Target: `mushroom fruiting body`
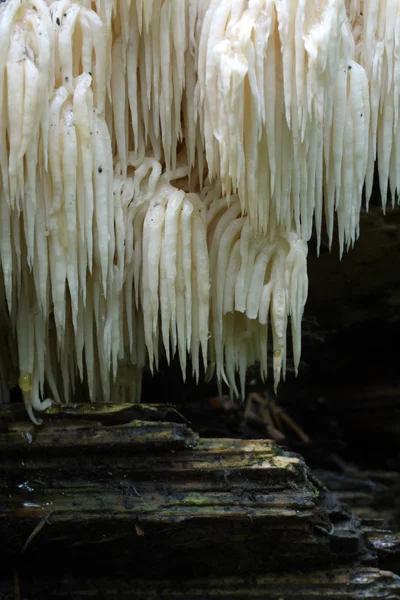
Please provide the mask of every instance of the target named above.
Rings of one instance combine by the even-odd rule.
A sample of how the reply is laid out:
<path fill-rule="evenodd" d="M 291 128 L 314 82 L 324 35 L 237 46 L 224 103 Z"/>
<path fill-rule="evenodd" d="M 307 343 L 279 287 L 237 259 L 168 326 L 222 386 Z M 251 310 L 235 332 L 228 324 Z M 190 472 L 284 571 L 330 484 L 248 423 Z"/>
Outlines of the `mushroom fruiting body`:
<path fill-rule="evenodd" d="M 51 405 L 45 391 L 57 402 L 68 401 L 81 393 L 96 401 L 138 401 L 141 371 L 146 364 L 157 370 L 161 355 L 169 362 L 177 353 L 184 378 L 189 355 L 194 376 L 199 377 L 201 363 L 236 395 L 243 394 L 247 367 L 258 360 L 262 376 L 266 378 L 268 329 L 272 331 L 274 387 L 286 369 L 286 327 L 291 317 L 295 369 L 300 361 L 301 321 L 307 294 L 307 246 L 314 225 L 319 244 L 324 216 L 330 242 L 336 213 L 341 253 L 357 240 L 364 183 L 368 202 L 375 160 L 377 156 L 383 205 L 389 185 L 394 200 L 400 183 L 400 57 L 399 53 L 400 9 L 397 2 L 350 0 L 87 0 L 7 0 L 0 5 L 0 200 L 1 326 L 5 333 L 0 364 L 2 378 L 21 387 L 30 417 Z"/>

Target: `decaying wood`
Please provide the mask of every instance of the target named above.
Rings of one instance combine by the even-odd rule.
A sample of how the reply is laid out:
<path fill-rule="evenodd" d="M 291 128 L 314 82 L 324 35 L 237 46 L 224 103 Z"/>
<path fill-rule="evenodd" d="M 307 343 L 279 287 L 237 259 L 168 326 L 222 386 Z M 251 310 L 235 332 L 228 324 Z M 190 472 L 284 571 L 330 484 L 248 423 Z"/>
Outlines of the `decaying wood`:
<path fill-rule="evenodd" d="M 369 543 L 379 554 L 379 563 L 382 568 L 393 570 L 400 573 L 400 533 L 395 533 L 398 529 L 400 509 L 398 498 L 400 476 L 399 472 L 379 471 L 363 471 L 343 463 L 343 470 L 339 472 L 328 471 L 319 469 L 312 472 L 326 484 L 332 494 L 337 498 L 340 503 L 345 503 L 351 510 L 353 515 L 359 518 L 362 530 Z"/>
<path fill-rule="evenodd" d="M 30 600 L 41 600 L 50 593 L 52 598 L 109 598 L 130 598 L 152 600 L 179 600 L 215 598 L 252 600 L 252 598 L 278 600 L 394 600 L 399 598 L 399 577 L 392 573 L 372 568 L 353 568 L 307 573 L 293 573 L 281 575 L 272 574 L 260 576 L 242 577 L 170 580 L 141 580 L 111 577 L 95 579 L 85 578 L 64 578 L 62 587 L 50 577 L 36 580 L 30 588 Z M 4 592 L 0 592 L 0 600 L 13 599 L 11 583 L 3 586 Z"/>
<path fill-rule="evenodd" d="M 263 586 L 270 585 L 285 598 L 282 585 L 303 586 L 303 595 L 286 597 L 306 597 L 311 588 L 328 590 L 332 598 L 375 597 L 362 594 L 362 590 L 387 590 L 387 598 L 400 589 L 400 582 L 392 575 L 367 569 L 361 577 L 354 570 L 354 565 L 377 566 L 378 554 L 359 522 L 344 506 L 333 500 L 318 480 L 314 479 L 302 458 L 284 450 L 267 440 L 200 439 L 192 430 L 189 423 L 170 406 L 115 406 L 101 407 L 80 405 L 51 409 L 38 429 L 25 420 L 19 406 L 0 407 L 0 470 L 3 476 L 0 491 L 0 536 L 7 542 L 0 547 L 0 563 L 5 579 L 16 571 L 24 582 L 29 576 L 60 578 L 64 581 L 103 576 L 120 572 L 141 583 L 136 597 L 156 597 L 154 579 L 215 577 L 211 593 L 229 597 L 232 589 L 236 590 L 232 597 L 253 597 L 242 593 L 248 584 L 254 597 L 261 597 Z M 295 575 L 291 584 L 276 576 L 283 569 L 332 569 L 333 564 L 345 568 L 321 585 L 322 571 L 313 582 Z M 165 597 L 201 597 L 201 580 L 188 585 L 186 596 L 180 596 L 171 585 Z M 225 579 L 233 576 L 244 577 L 251 573 L 252 581 Z M 342 594 L 346 586 L 355 592 L 353 596 Z"/>

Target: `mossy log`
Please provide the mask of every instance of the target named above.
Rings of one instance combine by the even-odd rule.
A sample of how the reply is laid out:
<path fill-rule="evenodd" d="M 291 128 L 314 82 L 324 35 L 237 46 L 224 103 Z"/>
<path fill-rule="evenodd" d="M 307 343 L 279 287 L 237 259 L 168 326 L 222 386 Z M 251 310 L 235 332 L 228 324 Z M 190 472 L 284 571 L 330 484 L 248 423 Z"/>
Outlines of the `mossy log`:
<path fill-rule="evenodd" d="M 170 406 L 70 406 L 49 410 L 41 427 L 35 427 L 26 421 L 20 407 L 14 406 L 0 408 L 0 534 L 5 542 L 0 549 L 3 581 L 11 581 L 12 572 L 24 581 L 49 576 L 67 581 L 82 577 L 128 577 L 141 582 L 142 597 L 157 597 L 145 581 L 150 580 L 215 577 L 215 589 L 224 597 L 241 597 L 247 579 L 229 580 L 231 576 L 256 578 L 250 586 L 254 597 L 259 597 L 271 573 L 271 586 L 279 590 L 284 582 L 273 578 L 283 569 L 317 569 L 356 565 L 376 566 L 377 555 L 358 521 L 339 503 L 333 502 L 326 490 L 310 473 L 302 458 L 265 440 L 200 439 L 183 417 Z M 345 576 L 351 579 L 356 596 L 337 595 L 341 579 L 328 581 L 333 597 L 356 598 L 363 585 L 400 590 L 400 583 L 396 578 L 377 571 L 365 571 L 365 578 L 358 579 L 352 571 L 344 570 Z M 185 597 L 201 597 L 202 582 L 194 582 Z M 176 589 L 165 584 L 171 591 L 164 597 L 180 597 Z M 232 584 L 237 590 L 236 596 L 229 596 Z"/>

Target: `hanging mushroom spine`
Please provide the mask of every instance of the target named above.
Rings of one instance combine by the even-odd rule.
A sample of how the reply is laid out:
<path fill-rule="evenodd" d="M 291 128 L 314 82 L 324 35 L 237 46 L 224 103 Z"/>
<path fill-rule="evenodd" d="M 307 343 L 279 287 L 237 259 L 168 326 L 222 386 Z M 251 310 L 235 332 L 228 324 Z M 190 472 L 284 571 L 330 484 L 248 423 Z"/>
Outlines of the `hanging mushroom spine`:
<path fill-rule="evenodd" d="M 137 402 L 140 398 L 141 371 L 147 363 L 152 371 L 177 355 L 185 378 L 190 357 L 193 376 L 199 379 L 202 363 L 208 374 L 227 384 L 234 396 L 244 395 L 247 367 L 258 361 L 263 379 L 268 375 L 268 334 L 272 334 L 274 388 L 286 371 L 288 318 L 291 322 L 294 363 L 297 372 L 301 350 L 301 322 L 307 295 L 307 245 L 314 227 L 319 245 L 324 221 L 331 244 L 336 212 L 340 254 L 358 238 L 363 185 L 370 200 L 374 162 L 378 160 L 383 207 L 389 188 L 394 202 L 400 184 L 400 59 L 395 47 L 400 27 L 400 7 L 388 0 L 370 3 L 359 0 L 222 0 L 110 0 L 89 2 L 37 0 L 7 0 L 0 5 L 0 207 L 1 324 L 5 342 L 0 355 L 0 379 L 20 386 L 31 420 L 53 403 L 88 397 L 93 401 Z"/>

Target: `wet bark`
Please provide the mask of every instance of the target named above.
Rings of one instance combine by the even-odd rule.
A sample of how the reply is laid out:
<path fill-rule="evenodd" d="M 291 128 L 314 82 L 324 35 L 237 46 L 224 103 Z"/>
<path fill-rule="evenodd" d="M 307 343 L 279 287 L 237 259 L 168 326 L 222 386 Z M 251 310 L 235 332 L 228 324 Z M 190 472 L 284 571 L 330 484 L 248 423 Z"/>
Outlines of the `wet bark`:
<path fill-rule="evenodd" d="M 342 598 L 397 596 L 400 592 L 400 581 L 395 575 L 369 569 L 379 565 L 379 531 L 370 524 L 369 529 L 313 476 L 302 458 L 265 440 L 201 439 L 182 416 L 170 406 L 112 406 L 99 408 L 82 405 L 51 409 L 40 429 L 28 423 L 19 407 L 1 407 L 0 450 L 0 533 L 3 540 L 0 551 L 3 579 L 3 598 L 7 597 L 7 586 L 19 585 L 29 598 L 52 586 L 50 597 L 68 597 L 67 590 L 75 585 L 73 597 L 93 594 L 95 590 L 113 588 L 124 597 L 134 585 L 139 597 L 181 598 L 184 589 L 187 597 L 199 597 L 207 584 L 209 597 L 261 597 L 267 584 L 273 597 L 306 598 L 314 591 Z M 380 595 L 361 596 L 366 591 Z"/>

